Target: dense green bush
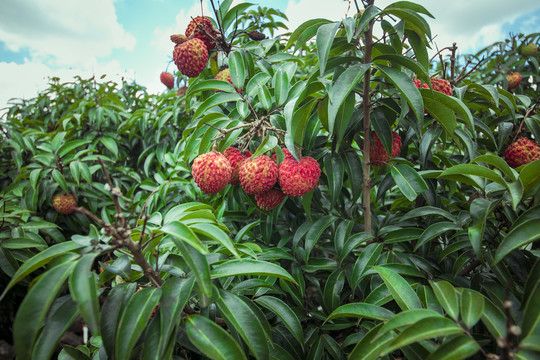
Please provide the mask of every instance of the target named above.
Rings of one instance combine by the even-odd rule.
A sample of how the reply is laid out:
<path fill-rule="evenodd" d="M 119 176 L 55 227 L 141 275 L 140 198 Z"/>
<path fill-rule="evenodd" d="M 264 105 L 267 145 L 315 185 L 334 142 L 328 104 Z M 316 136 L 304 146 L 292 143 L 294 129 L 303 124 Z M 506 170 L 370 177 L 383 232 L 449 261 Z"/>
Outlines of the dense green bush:
<path fill-rule="evenodd" d="M 518 137 L 540 138 L 539 54 L 524 57 L 519 50 L 523 44 L 540 42 L 540 34 L 520 35 L 454 61 L 455 48 L 444 49 L 437 63 L 429 60 L 427 49 L 430 45 L 429 12 L 418 4 L 401 1 L 382 9 L 369 5 L 363 12 L 339 22 L 313 18 L 285 36 L 252 41 L 246 33 L 257 29 L 272 36 L 286 16 L 277 10 L 222 1 L 217 21 L 230 47 L 214 53 L 202 74 L 189 80 L 185 95 L 174 90 L 151 96 L 140 85 L 93 79 L 62 83 L 52 78 L 48 89 L 32 100 L 14 102 L 1 121 L 0 168 L 0 234 L 1 332 L 15 348 L 18 359 L 133 359 L 379 359 L 465 359 L 469 358 L 540 359 L 540 253 L 539 159 L 514 169 L 504 160 L 505 148 Z M 216 146 L 220 152 L 232 145 L 247 146 L 255 156 L 276 153 L 279 162 L 285 146 L 292 154 L 315 157 L 323 170 L 317 188 L 300 198 L 289 197 L 273 211 L 264 211 L 237 185 L 229 185 L 216 195 L 203 194 L 190 177 L 193 159 Z M 395 130 L 403 141 L 399 155 L 383 166 L 371 166 L 369 156 L 372 129 L 390 151 Z M 50 204 L 54 193 L 74 193 L 79 206 L 73 215 L 58 214 Z M 414 78 L 428 84 L 431 76 L 448 79 L 453 88 L 452 96 L 414 85 Z M 505 74 L 519 71 L 524 78 L 519 87 L 508 92 Z M 234 85 L 213 79 L 218 71 L 228 65 Z M 374 25 L 383 28 L 381 39 L 371 38 Z"/>

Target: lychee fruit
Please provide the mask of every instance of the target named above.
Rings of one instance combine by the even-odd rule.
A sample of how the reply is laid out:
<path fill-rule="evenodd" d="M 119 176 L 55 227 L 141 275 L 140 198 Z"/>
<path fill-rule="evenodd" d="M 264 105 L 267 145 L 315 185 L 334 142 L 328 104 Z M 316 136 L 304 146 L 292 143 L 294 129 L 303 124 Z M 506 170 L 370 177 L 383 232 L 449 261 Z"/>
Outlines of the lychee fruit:
<path fill-rule="evenodd" d="M 219 80 L 221 80 L 229 82 L 236 90 L 236 91 L 240 93 L 242 91 L 235 88 L 230 75 L 230 72 L 229 67 L 218 72 L 214 78 L 214 79 Z M 220 90 L 216 90 L 216 92 L 221 92 Z"/>
<path fill-rule="evenodd" d="M 181 34 L 174 34 L 170 36 L 170 40 L 174 43 L 176 44 L 180 44 L 188 40 L 186 36 Z"/>
<path fill-rule="evenodd" d="M 212 38 L 216 38 L 217 34 L 210 19 L 206 17 L 198 16 L 191 21 L 186 29 L 185 35 L 189 38 L 191 37 L 201 39 L 205 44 L 208 50 L 211 50 L 215 48 L 215 44 Z M 198 27 L 203 25 L 204 31 Z"/>
<path fill-rule="evenodd" d="M 279 185 L 285 195 L 296 197 L 302 196 L 312 190 L 318 183 L 321 172 L 319 163 L 313 158 L 308 156 L 300 158 L 300 161 L 298 161 L 292 157 L 286 157 L 283 162 L 279 164 Z"/>
<path fill-rule="evenodd" d="M 235 147 L 228 147 L 222 154 L 228 159 L 232 169 L 232 174 L 229 183 L 235 185 L 240 183 L 239 176 L 239 169 L 242 162 L 250 158 L 253 155 L 248 151 L 244 152 L 246 153 L 241 153 L 239 149 Z"/>
<path fill-rule="evenodd" d="M 232 168 L 227 158 L 222 154 L 216 151 L 212 151 L 198 156 L 194 161 L 192 165 L 192 175 L 195 182 L 204 193 L 215 194 L 222 190 L 229 182 L 232 174 Z"/>
<path fill-rule="evenodd" d="M 208 51 L 203 41 L 197 38 L 194 38 L 175 46 L 173 54 L 173 59 L 179 70 L 183 74 L 189 77 L 193 77 L 197 76 L 202 72 L 206 65 L 208 60 Z"/>
<path fill-rule="evenodd" d="M 260 194 L 255 195 L 255 199 L 259 207 L 263 210 L 270 210 L 280 205 L 283 201 L 285 197 L 284 193 L 278 189 L 273 188 L 268 191 Z"/>
<path fill-rule="evenodd" d="M 540 160 L 540 145 L 536 142 L 532 140 L 525 137 L 521 137 L 514 142 L 508 146 L 505 152 L 505 160 L 511 167 L 515 168 L 529 163 L 536 160 Z"/>
<path fill-rule="evenodd" d="M 533 56 L 537 53 L 538 49 L 537 45 L 534 43 L 530 43 L 526 45 L 523 45 L 520 50 L 521 54 L 525 56 Z"/>
<path fill-rule="evenodd" d="M 521 74 L 518 72 L 516 72 L 505 76 L 508 82 L 508 89 L 511 90 L 517 87 L 518 87 L 521 82 L 522 78 Z"/>
<path fill-rule="evenodd" d="M 372 131 L 373 142 L 370 147 L 370 159 L 371 165 L 377 166 L 381 166 L 387 164 L 390 158 L 396 157 L 400 152 L 401 146 L 402 144 L 401 139 L 396 131 L 392 131 L 392 138 L 393 136 L 391 156 L 389 156 L 387 152 L 379 138 L 376 133 Z"/>
<path fill-rule="evenodd" d="M 162 72 L 160 75 L 160 79 L 163 84 L 169 89 L 171 89 L 174 87 L 174 83 L 175 81 L 174 76 L 170 73 L 166 72 Z"/>
<path fill-rule="evenodd" d="M 68 215 L 74 212 L 77 205 L 77 201 L 76 197 L 72 194 L 65 194 L 59 193 L 54 195 L 52 199 L 52 204 L 55 210 L 60 213 Z"/>
<path fill-rule="evenodd" d="M 271 158 L 266 155 L 262 155 L 254 159 L 247 159 L 240 165 L 239 174 L 239 178 L 241 186 L 247 194 L 261 194 L 271 189 L 277 181 L 278 177 L 278 168 L 276 163 Z"/>
<path fill-rule="evenodd" d="M 450 83 L 446 80 L 432 77 L 430 80 L 433 90 L 437 91 L 444 94 L 451 96 L 452 94 L 452 89 Z"/>

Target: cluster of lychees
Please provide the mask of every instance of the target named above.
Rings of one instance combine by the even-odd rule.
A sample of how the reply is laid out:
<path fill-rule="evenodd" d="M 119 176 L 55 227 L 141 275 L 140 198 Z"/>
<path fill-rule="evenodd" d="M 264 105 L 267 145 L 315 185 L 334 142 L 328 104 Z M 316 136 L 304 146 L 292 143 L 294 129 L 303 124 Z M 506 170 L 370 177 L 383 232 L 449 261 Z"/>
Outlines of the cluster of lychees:
<path fill-rule="evenodd" d="M 284 160 L 278 165 L 275 158 L 266 155 L 262 155 L 252 159 L 249 151 L 242 153 L 237 147 L 229 147 L 222 153 L 214 151 L 197 156 L 192 165 L 192 174 L 195 182 L 204 193 L 216 194 L 228 184 L 240 184 L 242 188 L 247 194 L 254 195 L 258 206 L 264 210 L 270 210 L 280 205 L 286 196 L 297 197 L 305 195 L 317 185 L 321 172 L 318 162 L 311 157 L 306 156 L 296 160 L 287 149 L 283 149 L 285 156 Z"/>
<path fill-rule="evenodd" d="M 217 32 L 214 28 L 210 19 L 202 16 L 196 16 L 189 24 L 185 32 L 185 36 L 180 34 L 171 35 L 171 41 L 176 44 L 173 53 L 173 60 L 181 73 L 189 77 L 193 77 L 197 76 L 202 72 L 206 65 L 209 57 L 209 52 L 215 48 L 215 40 L 217 36 Z"/>

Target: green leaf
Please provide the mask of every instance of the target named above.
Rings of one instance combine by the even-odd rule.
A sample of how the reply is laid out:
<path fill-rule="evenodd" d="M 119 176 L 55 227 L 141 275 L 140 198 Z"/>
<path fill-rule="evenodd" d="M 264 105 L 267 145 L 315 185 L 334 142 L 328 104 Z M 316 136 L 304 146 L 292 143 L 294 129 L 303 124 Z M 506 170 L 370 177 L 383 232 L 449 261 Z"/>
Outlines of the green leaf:
<path fill-rule="evenodd" d="M 320 26 L 317 31 L 316 43 L 317 49 L 317 53 L 319 61 L 320 73 L 322 77 L 324 73 L 330 50 L 334 41 L 335 36 L 339 28 L 341 22 L 336 22 L 332 23 L 326 24 Z"/>
<path fill-rule="evenodd" d="M 383 280 L 388 289 L 392 295 L 393 298 L 402 310 L 409 310 L 415 308 L 421 308 L 422 306 L 418 297 L 407 281 L 397 273 L 387 268 L 380 266 L 376 266 L 372 268 L 377 271 Z"/>
<path fill-rule="evenodd" d="M 484 310 L 481 317 L 482 321 L 488 330 L 494 338 L 502 337 L 506 337 L 506 316 L 500 308 L 493 304 L 493 302 L 487 298 L 484 298 Z"/>
<path fill-rule="evenodd" d="M 192 118 L 194 120 L 198 118 L 205 113 L 210 109 L 214 107 L 227 102 L 236 101 L 242 100 L 241 96 L 236 93 L 237 92 L 231 93 L 227 93 L 221 92 L 212 95 L 201 104 L 197 108 Z"/>
<path fill-rule="evenodd" d="M 238 90 L 243 88 L 246 76 L 246 71 L 244 63 L 242 54 L 238 51 L 234 51 L 229 54 L 228 60 L 230 72 L 231 79 L 234 85 Z"/>
<path fill-rule="evenodd" d="M 268 325 L 263 324 L 257 315 L 249 305 L 242 298 L 227 291 L 220 291 L 220 298 L 217 302 L 218 307 L 226 320 L 231 326 L 242 338 L 246 343 L 256 359 L 269 359 L 270 355 L 269 340 L 265 332 L 265 327 Z"/>
<path fill-rule="evenodd" d="M 246 87 L 246 92 L 248 96 L 252 97 L 256 96 L 259 92 L 259 88 L 269 81 L 271 78 L 269 75 L 263 72 L 258 72 L 260 73 L 255 74 L 249 81 Z"/>
<path fill-rule="evenodd" d="M 273 104 L 273 100 L 271 95 L 266 85 L 261 85 L 258 90 L 258 98 L 260 102 L 264 109 L 269 110 L 271 109 Z"/>
<path fill-rule="evenodd" d="M 423 97 L 424 104 L 427 112 L 432 116 L 439 122 L 449 135 L 453 135 L 455 130 L 458 125 L 454 111 L 442 103 L 438 102 L 430 97 Z"/>
<path fill-rule="evenodd" d="M 100 336 L 100 331 L 99 327 L 100 321 L 100 316 L 97 291 L 96 276 L 92 270 L 92 266 L 97 255 L 97 253 L 90 253 L 85 255 L 79 260 L 77 262 L 74 270 L 71 274 L 69 280 L 69 286 L 71 295 L 73 299 L 78 305 L 78 309 L 94 336 Z"/>
<path fill-rule="evenodd" d="M 381 72 L 387 76 L 391 83 L 393 83 L 400 92 L 404 97 L 412 109 L 419 122 L 423 118 L 424 104 L 420 93 L 418 87 L 417 89 L 412 80 L 404 73 L 398 70 L 382 65 L 377 64 L 374 66 L 378 67 Z"/>
<path fill-rule="evenodd" d="M 518 177 L 516 170 L 512 169 L 505 160 L 497 156 L 488 154 L 484 154 L 475 158 L 470 162 L 483 162 L 494 166 L 501 170 L 505 175 L 509 177 L 511 181 L 516 181 Z"/>
<path fill-rule="evenodd" d="M 280 299 L 272 296 L 261 296 L 254 301 L 272 312 L 281 319 L 282 322 L 285 326 L 295 338 L 299 344 L 303 344 L 304 340 L 304 336 L 303 332 L 302 327 L 298 318 L 294 311 L 289 307 L 289 305 Z"/>
<path fill-rule="evenodd" d="M 173 240 L 178 247 L 178 241 L 184 242 L 188 244 L 199 251 L 200 253 L 204 254 L 209 253 L 205 246 L 193 231 L 187 226 L 183 223 L 179 221 L 175 220 L 165 224 L 161 229 L 165 233 L 171 236 Z"/>
<path fill-rule="evenodd" d="M 366 71 L 370 68 L 371 64 L 355 64 L 350 67 L 340 74 L 340 75 L 335 82 L 329 92 L 328 113 L 328 129 L 332 137 L 333 134 L 337 115 L 339 110 L 351 92 L 362 79 Z M 340 128 L 346 129 L 347 124 L 341 124 Z M 327 25 L 333 25 L 332 23 Z"/>
<path fill-rule="evenodd" d="M 189 244 L 181 241 L 176 240 L 175 243 L 180 251 L 182 257 L 194 275 L 200 290 L 208 297 L 212 296 L 213 291 L 210 274 L 210 268 L 206 257 L 200 252 Z"/>
<path fill-rule="evenodd" d="M 247 359 L 240 346 L 229 333 L 209 319 L 199 315 L 191 315 L 186 318 L 185 325 L 185 329 L 190 342 L 207 357 L 213 360 Z"/>
<path fill-rule="evenodd" d="M 523 317 L 521 323 L 521 328 L 523 336 L 523 341 L 527 341 L 537 339 L 540 334 L 540 279 L 537 279 L 524 307 Z"/>
<path fill-rule="evenodd" d="M 203 235 L 207 237 L 211 240 L 215 241 L 221 245 L 229 251 L 233 255 L 237 258 L 241 258 L 238 253 L 234 244 L 228 235 L 216 225 L 204 223 L 200 223 L 196 224 L 192 224 L 190 227 L 193 232 Z"/>
<path fill-rule="evenodd" d="M 451 222 L 439 222 L 431 224 L 427 229 L 426 228 L 418 240 L 414 250 L 418 250 L 422 246 L 433 239 L 439 236 L 448 231 L 453 231 L 462 230 L 461 226 Z"/>
<path fill-rule="evenodd" d="M 327 215 L 318 219 L 313 224 L 308 231 L 305 238 L 305 247 L 304 245 L 305 255 L 306 263 L 310 254 L 316 243 L 319 239 L 323 233 L 331 224 L 335 222 L 337 218 L 331 215 Z"/>
<path fill-rule="evenodd" d="M 506 236 L 501 242 L 495 253 L 493 265 L 498 263 L 500 261 L 513 250 L 537 240 L 540 239 L 540 219 L 533 219 L 519 224 L 511 229 Z"/>
<path fill-rule="evenodd" d="M 459 305 L 457 293 L 455 289 L 449 282 L 445 281 L 430 281 L 430 285 L 434 291 L 436 298 L 447 314 L 455 320 L 459 320 Z"/>
<path fill-rule="evenodd" d="M 417 171 L 408 165 L 404 164 L 398 164 L 391 167 L 391 174 L 398 187 L 404 196 L 410 201 L 415 200 L 418 195 L 422 193 L 428 189 L 427 185 L 424 180 Z"/>
<path fill-rule="evenodd" d="M 395 350 L 419 341 L 439 337 L 441 337 L 463 333 L 463 329 L 460 327 L 453 321 L 447 318 L 441 317 L 428 317 L 417 322 L 407 327 L 389 344 L 380 355 L 385 355 Z"/>
<path fill-rule="evenodd" d="M 116 335 L 115 357 L 118 359 L 129 359 L 137 341 L 143 332 L 154 309 L 158 304 L 162 293 L 161 289 L 157 288 L 144 288 L 133 295 L 130 299 L 124 310 L 121 318 L 118 324 L 117 337 Z"/>
<path fill-rule="evenodd" d="M 434 352 L 430 354 L 426 360 L 455 360 L 470 359 L 472 355 L 479 351 L 480 347 L 476 341 L 469 337 L 465 335 L 460 335 L 450 339 L 449 341 L 446 341 L 439 346 L 437 348 Z"/>
<path fill-rule="evenodd" d="M 288 97 L 290 86 L 290 84 L 287 73 L 283 69 L 279 69 L 274 75 L 274 94 L 276 101 L 277 106 L 283 105 L 286 101 Z"/>
<path fill-rule="evenodd" d="M 56 300 L 47 316 L 44 328 L 35 344 L 31 358 L 34 360 L 43 360 L 50 359 L 56 349 L 58 343 L 63 334 L 66 332 L 78 315 L 77 308 L 77 304 L 69 296 L 65 296 Z"/>
<path fill-rule="evenodd" d="M 301 37 L 307 33 L 312 35 L 308 38 L 305 37 L 301 40 L 303 41 L 302 45 L 313 36 L 314 36 L 318 29 L 321 25 L 331 23 L 330 20 L 319 18 L 315 18 L 317 19 L 312 19 L 305 22 L 296 28 L 290 36 L 285 49 L 287 49 L 297 42 Z"/>
<path fill-rule="evenodd" d="M 117 158 L 118 156 L 118 146 L 115 140 L 116 139 L 114 139 L 110 137 L 101 137 L 100 140 L 101 143 L 112 153 L 114 158 Z"/>
<path fill-rule="evenodd" d="M 351 287 L 354 292 L 362 279 L 364 274 L 368 268 L 375 264 L 378 260 L 383 248 L 383 244 L 374 242 L 365 247 L 358 256 L 356 261 L 353 267 L 352 272 L 350 276 Z"/>
<path fill-rule="evenodd" d="M 36 340 L 50 308 L 59 292 L 63 287 L 66 280 L 73 270 L 75 263 L 71 261 L 67 261 L 55 267 L 42 274 L 27 293 L 18 309 L 13 325 L 13 335 L 15 351 L 18 359 L 25 360 L 30 360 Z"/>
<path fill-rule="evenodd" d="M 252 158 L 255 158 L 263 154 L 276 147 L 278 143 L 278 138 L 272 135 L 266 135 L 255 152 L 253 153 Z"/>
<path fill-rule="evenodd" d="M 451 109 L 462 121 L 467 127 L 470 133 L 475 137 L 475 131 L 473 118 L 471 113 L 468 107 L 460 100 L 454 97 L 435 91 L 428 89 L 418 89 L 421 93 L 422 98 L 429 98 Z"/>
<path fill-rule="evenodd" d="M 40 252 L 24 262 L 17 270 L 4 290 L 0 298 L 0 302 L 9 290 L 16 284 L 23 279 L 29 274 L 41 267 L 44 266 L 58 256 L 63 254 L 83 247 L 84 246 L 79 244 L 69 241 L 71 242 L 65 242 L 53 245 L 47 249 Z"/>
<path fill-rule="evenodd" d="M 393 64 L 398 64 L 406 67 L 413 71 L 423 82 L 429 84 L 430 82 L 430 78 L 428 73 L 426 69 L 420 64 L 416 62 L 405 56 L 397 54 L 384 54 L 373 58 L 374 62 L 378 60 L 384 60 L 388 61 Z"/>
<path fill-rule="evenodd" d="M 248 275 L 267 276 L 280 278 L 291 282 L 297 284 L 293 277 L 285 270 L 280 266 L 266 261 L 247 259 L 235 260 L 228 261 L 217 266 L 212 271 L 212 278 L 217 278 L 244 275 Z"/>
<path fill-rule="evenodd" d="M 365 303 L 350 303 L 341 306 L 332 312 L 324 322 L 338 318 L 348 317 L 365 318 L 375 320 L 388 320 L 392 318 L 395 314 L 389 310 L 379 306 L 371 304 Z"/>
<path fill-rule="evenodd" d="M 440 313 L 433 310 L 425 309 L 410 309 L 396 314 L 383 325 L 380 329 L 377 335 L 377 338 L 391 331 L 408 326 L 412 325 L 423 319 L 430 317 L 444 317 Z"/>
<path fill-rule="evenodd" d="M 60 171 L 56 169 L 53 169 L 51 173 L 52 177 L 55 181 L 61 188 L 65 193 L 69 193 L 70 192 L 66 181 L 64 177 Z"/>
<path fill-rule="evenodd" d="M 523 185 L 523 191 L 526 192 L 533 189 L 540 181 L 540 159 L 535 161 L 531 162 L 524 166 L 521 170 L 519 175 L 519 179 Z"/>
<path fill-rule="evenodd" d="M 439 175 L 439 178 L 446 178 L 454 180 L 457 179 L 455 176 L 477 176 L 488 179 L 501 185 L 507 187 L 506 181 L 498 174 L 493 170 L 486 167 L 474 164 L 458 164 L 446 169 L 443 173 Z"/>
<path fill-rule="evenodd" d="M 471 203 L 469 212 L 472 218 L 472 221 L 468 228 L 468 233 L 470 242 L 474 252 L 478 259 L 483 259 L 483 255 L 481 251 L 481 246 L 486 224 L 487 218 L 492 210 L 492 204 L 489 200 L 482 198 L 475 198 Z"/>
<path fill-rule="evenodd" d="M 191 96 L 197 93 L 204 91 L 213 90 L 217 90 L 228 93 L 236 93 L 236 90 L 233 85 L 226 81 L 220 80 L 211 79 L 207 80 L 198 81 L 190 85 L 186 93 L 186 96 Z"/>
<path fill-rule="evenodd" d="M 137 283 L 122 283 L 115 286 L 109 293 L 102 307 L 101 320 L 101 328 L 100 326 L 104 346 L 108 354 L 114 354 L 115 352 L 116 336 L 118 328 L 118 323 L 125 305 L 135 292 L 137 287 Z"/>
<path fill-rule="evenodd" d="M 386 334 L 382 336 L 377 338 L 378 333 L 383 323 L 377 325 L 367 332 L 356 345 L 351 352 L 349 356 L 349 360 L 374 360 L 379 358 L 379 354 L 391 343 L 394 337 L 393 334 L 387 332 Z"/>
<path fill-rule="evenodd" d="M 462 319 L 465 324 L 469 329 L 473 327 L 480 319 L 482 315 L 484 308 L 484 296 L 476 291 L 469 289 L 464 289 L 461 294 L 461 315 Z"/>

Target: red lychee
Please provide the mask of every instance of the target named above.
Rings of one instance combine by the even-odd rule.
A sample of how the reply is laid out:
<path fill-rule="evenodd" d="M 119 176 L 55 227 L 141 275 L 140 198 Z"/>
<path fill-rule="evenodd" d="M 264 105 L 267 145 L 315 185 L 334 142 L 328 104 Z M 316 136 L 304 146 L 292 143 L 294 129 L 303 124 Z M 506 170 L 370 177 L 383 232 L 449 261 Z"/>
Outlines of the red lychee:
<path fill-rule="evenodd" d="M 228 147 L 222 154 L 228 159 L 232 169 L 231 179 L 230 179 L 229 183 L 235 185 L 240 183 L 239 176 L 239 170 L 241 163 L 253 155 L 248 151 L 244 152 L 246 153 L 241 153 L 239 149 L 235 147 Z"/>
<path fill-rule="evenodd" d="M 232 168 L 227 158 L 223 154 L 213 151 L 198 156 L 194 161 L 192 165 L 192 175 L 195 182 L 202 191 L 210 194 L 214 194 L 222 190 L 229 182 L 232 172 Z"/>
<path fill-rule="evenodd" d="M 430 78 L 430 79 L 433 90 L 437 91 L 450 96 L 452 95 L 452 89 L 450 84 L 447 80 L 435 78 Z"/>
<path fill-rule="evenodd" d="M 506 76 L 506 78 L 508 82 L 508 90 L 511 90 L 517 87 L 518 87 L 522 80 L 522 77 L 520 73 L 516 72 Z"/>
<path fill-rule="evenodd" d="M 189 77 L 194 77 L 199 75 L 205 67 L 208 60 L 208 51 L 203 41 L 197 38 L 194 38 L 175 46 L 173 54 L 173 59 L 179 70 L 183 74 Z"/>
<path fill-rule="evenodd" d="M 255 195 L 255 199 L 259 207 L 263 210 L 270 210 L 280 205 L 283 201 L 285 197 L 284 193 L 281 190 L 273 188 L 266 192 L 259 194 Z"/>
<path fill-rule="evenodd" d="M 240 165 L 239 174 L 239 178 L 241 186 L 247 194 L 261 194 L 271 189 L 277 181 L 278 175 L 278 168 L 275 162 L 269 157 L 265 155 L 262 155 L 254 159 L 247 159 Z"/>
<path fill-rule="evenodd" d="M 52 199 L 52 204 L 55 210 L 60 213 L 68 215 L 74 212 L 77 205 L 77 201 L 76 197 L 72 194 L 65 194 L 59 193 L 54 195 Z"/>
<path fill-rule="evenodd" d="M 419 88 L 428 88 L 430 87 L 426 84 L 421 82 L 422 81 L 418 79 L 414 79 L 413 81 L 416 87 Z"/>
<path fill-rule="evenodd" d="M 370 159 L 371 165 L 377 166 L 381 166 L 387 164 L 390 158 L 396 157 L 399 153 L 402 145 L 401 139 L 397 133 L 398 132 L 392 131 L 393 140 L 392 143 L 392 152 L 390 157 L 384 147 L 382 143 L 375 132 L 372 131 L 373 142 L 370 148 Z"/>
<path fill-rule="evenodd" d="M 205 44 L 208 50 L 211 50 L 215 48 L 215 43 L 211 37 L 215 38 L 217 34 L 210 19 L 206 17 L 198 16 L 191 21 L 186 29 L 185 35 L 190 38 L 196 29 L 195 33 L 192 37 L 202 40 Z M 204 31 L 198 27 L 200 25 L 204 26 Z M 207 36 L 209 35 L 212 37 Z"/>
<path fill-rule="evenodd" d="M 532 140 L 525 137 L 521 137 L 514 142 L 508 146 L 505 152 L 505 160 L 511 167 L 515 168 L 529 163 L 536 160 L 540 160 L 540 148 L 539 144 Z"/>
<path fill-rule="evenodd" d="M 162 72 L 160 75 L 160 79 L 163 84 L 169 89 L 171 89 L 174 87 L 174 83 L 175 81 L 174 76 L 170 73 L 166 72 Z"/>
<path fill-rule="evenodd" d="M 284 194 L 289 196 L 296 197 L 302 196 L 312 190 L 318 183 L 321 172 L 319 163 L 313 158 L 308 156 L 300 158 L 300 161 L 298 161 L 292 157 L 286 157 L 283 162 L 279 164 L 279 184 Z"/>

